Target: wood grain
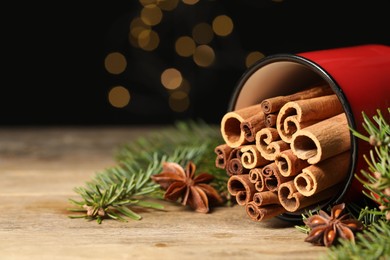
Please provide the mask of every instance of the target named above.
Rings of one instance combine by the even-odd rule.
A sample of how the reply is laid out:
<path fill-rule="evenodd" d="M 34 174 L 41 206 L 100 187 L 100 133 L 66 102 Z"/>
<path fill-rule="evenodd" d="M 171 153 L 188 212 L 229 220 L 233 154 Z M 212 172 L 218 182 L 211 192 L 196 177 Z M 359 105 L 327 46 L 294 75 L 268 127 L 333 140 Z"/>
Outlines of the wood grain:
<path fill-rule="evenodd" d="M 0 199 L 2 207 L 0 218 L 0 259 L 155 259 L 316 259 L 327 250 L 322 247 L 317 247 L 303 241 L 306 235 L 296 230 L 292 224 L 275 218 L 261 222 L 254 222 L 247 216 L 244 208 L 240 206 L 215 208 L 210 214 L 197 213 L 173 203 L 164 202 L 165 210 L 145 210 L 140 212 L 143 218 L 137 221 L 120 222 L 106 219 L 101 225 L 81 219 L 70 219 L 68 198 L 79 198 L 73 191 L 74 187 L 81 186 L 99 171 L 114 164 L 114 152 L 120 145 L 159 127 L 93 127 L 79 128 L 73 127 L 55 128 L 0 128 Z"/>

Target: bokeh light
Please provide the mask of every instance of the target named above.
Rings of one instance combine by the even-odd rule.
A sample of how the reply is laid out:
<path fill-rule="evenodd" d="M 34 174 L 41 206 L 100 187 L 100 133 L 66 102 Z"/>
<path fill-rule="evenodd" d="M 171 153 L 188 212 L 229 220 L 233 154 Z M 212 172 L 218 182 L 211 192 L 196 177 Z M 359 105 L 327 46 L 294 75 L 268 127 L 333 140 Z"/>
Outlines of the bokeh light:
<path fill-rule="evenodd" d="M 158 0 L 158 5 L 162 10 L 167 11 L 171 11 L 175 9 L 177 7 L 179 0 L 160 0 L 159 2 Z"/>
<path fill-rule="evenodd" d="M 202 67 L 207 67 L 211 65 L 214 61 L 215 59 L 215 55 L 214 51 L 210 46 L 206 45 L 199 45 L 195 50 L 193 57 L 194 62 L 199 66 Z"/>
<path fill-rule="evenodd" d="M 219 15 L 213 20 L 212 25 L 213 31 L 219 36 L 228 36 L 233 31 L 233 27 L 234 27 L 232 19 L 229 16 L 225 15 Z"/>
<path fill-rule="evenodd" d="M 158 46 L 160 41 L 158 34 L 154 31 L 152 30 L 143 30 L 139 35 L 138 40 L 138 44 L 140 48 L 147 51 L 151 51 L 155 50 Z"/>
<path fill-rule="evenodd" d="M 254 52 L 249 53 L 246 58 L 245 60 L 245 64 L 247 68 L 248 68 L 256 62 L 261 59 L 265 56 L 264 54 L 258 51 L 254 51 Z"/>
<path fill-rule="evenodd" d="M 193 37 L 196 43 L 201 44 L 206 44 L 210 43 L 213 39 L 214 35 L 213 30 L 209 24 L 207 23 L 201 22 L 203 23 L 199 23 L 193 27 L 192 34 Z"/>
<path fill-rule="evenodd" d="M 160 8 L 154 4 L 150 4 L 145 6 L 144 7 L 141 11 L 140 17 L 145 24 L 152 26 L 154 26 L 160 23 L 162 19 L 163 15 L 163 14 Z"/>
<path fill-rule="evenodd" d="M 193 55 L 195 51 L 196 45 L 196 44 L 192 38 L 188 36 L 182 36 L 177 39 L 175 43 L 175 49 L 177 54 L 183 57 L 189 57 Z"/>
<path fill-rule="evenodd" d="M 169 107 L 175 112 L 182 112 L 186 111 L 189 107 L 190 103 L 190 100 L 187 93 L 183 91 L 174 91 L 170 93 L 169 100 Z"/>
<path fill-rule="evenodd" d="M 164 70 L 162 74 L 161 75 L 161 82 L 163 86 L 167 89 L 171 90 L 179 88 L 183 81 L 182 75 L 181 75 L 180 71 L 174 68 L 169 68 L 165 70 Z"/>
<path fill-rule="evenodd" d="M 182 0 L 182 2 L 188 5 L 194 5 L 200 1 L 198 0 Z"/>
<path fill-rule="evenodd" d="M 123 54 L 122 54 L 118 52 L 112 52 L 107 55 L 104 61 L 104 65 L 107 71 L 112 74 L 120 74 L 125 70 L 127 66 L 127 62 L 126 59 Z"/>
<path fill-rule="evenodd" d="M 108 94 L 108 100 L 110 104 L 114 107 L 118 108 L 122 108 L 128 105 L 130 101 L 130 94 L 128 90 L 125 87 L 121 86 L 116 86 L 112 88 L 111 88 Z"/>

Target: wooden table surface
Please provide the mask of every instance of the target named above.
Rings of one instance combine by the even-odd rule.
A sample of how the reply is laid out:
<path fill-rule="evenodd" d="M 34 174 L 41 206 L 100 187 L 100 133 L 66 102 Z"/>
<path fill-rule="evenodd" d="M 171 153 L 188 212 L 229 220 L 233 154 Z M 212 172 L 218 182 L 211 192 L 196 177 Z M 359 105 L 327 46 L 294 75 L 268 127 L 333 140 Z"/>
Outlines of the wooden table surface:
<path fill-rule="evenodd" d="M 317 259 L 326 252 L 326 248 L 315 246 L 304 241 L 306 235 L 298 231 L 292 224 L 276 218 L 261 222 L 255 222 L 249 219 L 243 207 L 239 206 L 217 208 L 208 214 L 196 213 L 183 207 L 164 202 L 165 210 L 148 210 L 141 213 L 143 219 L 124 222 L 105 220 L 99 225 L 95 221 L 89 222 L 84 219 L 70 219 L 68 208 L 72 205 L 68 202 L 69 198 L 79 199 L 73 188 L 81 186 L 98 172 L 115 164 L 113 155 L 118 146 L 137 138 L 154 127 L 57 127 L 35 128 L 0 128 L 0 199 L 1 203 L 0 224 L 0 259 L 149 259 Z"/>

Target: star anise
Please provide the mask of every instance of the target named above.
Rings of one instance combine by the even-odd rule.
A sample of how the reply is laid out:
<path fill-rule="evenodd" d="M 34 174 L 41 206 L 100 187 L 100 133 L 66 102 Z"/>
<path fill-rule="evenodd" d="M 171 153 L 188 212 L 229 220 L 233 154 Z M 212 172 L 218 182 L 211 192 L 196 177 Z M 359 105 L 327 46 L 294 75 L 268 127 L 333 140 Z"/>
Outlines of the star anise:
<path fill-rule="evenodd" d="M 196 167 L 193 162 L 189 162 L 184 170 L 182 166 L 177 163 L 171 162 L 164 162 L 162 172 L 151 176 L 152 180 L 159 184 L 162 189 L 165 190 L 164 199 L 171 201 L 176 201 L 181 200 L 182 205 L 188 205 L 196 211 L 202 213 L 209 213 L 209 205 L 222 203 L 222 198 L 218 192 L 209 183 L 213 180 L 214 176 L 208 173 L 201 173 L 195 176 Z"/>
<path fill-rule="evenodd" d="M 337 243 L 338 238 L 347 239 L 354 242 L 355 238 L 354 234 L 363 230 L 363 224 L 359 221 L 353 218 L 348 214 L 343 214 L 345 203 L 340 203 L 342 204 L 334 205 L 331 209 L 331 215 L 329 216 L 325 211 L 321 210 L 315 215 L 313 215 L 305 219 L 304 222 L 311 230 L 305 240 L 305 242 L 309 242 L 316 245 L 320 245 L 328 247 L 332 245 Z"/>

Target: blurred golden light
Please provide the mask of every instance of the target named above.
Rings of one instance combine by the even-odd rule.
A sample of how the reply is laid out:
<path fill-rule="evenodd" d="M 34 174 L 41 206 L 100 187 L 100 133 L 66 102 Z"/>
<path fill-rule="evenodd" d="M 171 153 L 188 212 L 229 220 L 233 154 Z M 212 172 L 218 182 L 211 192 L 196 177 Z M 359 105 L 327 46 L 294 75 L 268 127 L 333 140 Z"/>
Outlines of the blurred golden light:
<path fill-rule="evenodd" d="M 191 88 L 190 84 L 184 77 L 182 81 L 182 82 L 179 88 L 178 89 L 184 92 L 189 93 Z"/>
<path fill-rule="evenodd" d="M 215 56 L 214 50 L 209 46 L 207 45 L 199 45 L 195 50 L 193 57 L 194 62 L 199 66 L 203 67 L 207 67 L 211 65 L 214 62 Z"/>
<path fill-rule="evenodd" d="M 211 42 L 214 36 L 213 30 L 209 24 L 203 22 L 194 26 L 192 31 L 192 35 L 196 43 L 197 42 L 199 44 L 207 44 Z"/>
<path fill-rule="evenodd" d="M 196 46 L 195 42 L 194 41 L 191 37 L 187 36 L 182 36 L 177 39 L 175 43 L 175 49 L 178 55 L 185 57 L 190 57 L 194 53 Z"/>
<path fill-rule="evenodd" d="M 116 75 L 121 73 L 125 70 L 127 66 L 127 62 L 126 59 L 123 54 L 122 54 L 118 52 L 112 52 L 107 55 L 104 61 L 104 64 L 107 71 L 112 74 L 116 74 Z"/>
<path fill-rule="evenodd" d="M 263 53 L 256 51 L 249 53 L 246 58 L 245 63 L 246 67 L 248 68 L 252 65 L 257 61 L 264 57 L 265 55 Z"/>
<path fill-rule="evenodd" d="M 146 30 L 150 30 L 151 28 L 149 25 L 145 24 L 143 20 L 141 18 L 137 17 L 133 19 L 130 24 L 130 32 L 133 37 L 137 38 L 142 31 Z"/>
<path fill-rule="evenodd" d="M 155 5 L 156 5 L 159 0 L 139 0 L 139 1 L 142 6 Z"/>
<path fill-rule="evenodd" d="M 164 87 L 171 90 L 176 89 L 182 84 L 183 79 L 181 73 L 177 69 L 173 68 L 169 68 L 164 71 L 163 72 L 161 75 L 161 82 Z"/>
<path fill-rule="evenodd" d="M 199 2 L 199 0 L 182 0 L 182 2 L 188 5 L 193 5 Z"/>
<path fill-rule="evenodd" d="M 147 51 L 151 51 L 157 48 L 159 44 L 160 40 L 158 35 L 155 31 L 151 30 L 143 30 L 139 35 L 138 40 L 138 44 L 140 48 Z"/>
<path fill-rule="evenodd" d="M 160 8 L 165 11 L 171 11 L 177 7 L 179 0 L 159 0 L 158 3 L 157 3 Z"/>
<path fill-rule="evenodd" d="M 226 36 L 230 34 L 233 30 L 234 25 L 232 20 L 229 16 L 225 15 L 219 15 L 213 20 L 212 25 L 213 30 L 215 33 L 216 34 L 220 36 Z"/>
<path fill-rule="evenodd" d="M 161 9 L 157 6 L 153 4 L 148 5 L 144 6 L 141 12 L 140 16 L 143 22 L 148 25 L 153 26 L 159 24 L 162 19 L 162 14 L 163 16 Z"/>
<path fill-rule="evenodd" d="M 130 94 L 128 90 L 125 87 L 121 86 L 115 86 L 109 91 L 108 96 L 109 103 L 114 107 L 118 108 L 122 108 L 128 105 L 128 104 L 130 100 Z"/>
<path fill-rule="evenodd" d="M 169 105 L 172 110 L 176 112 L 183 112 L 185 111 L 189 108 L 190 102 L 189 98 L 187 93 L 183 91 L 174 91 L 170 93 L 169 100 Z"/>

